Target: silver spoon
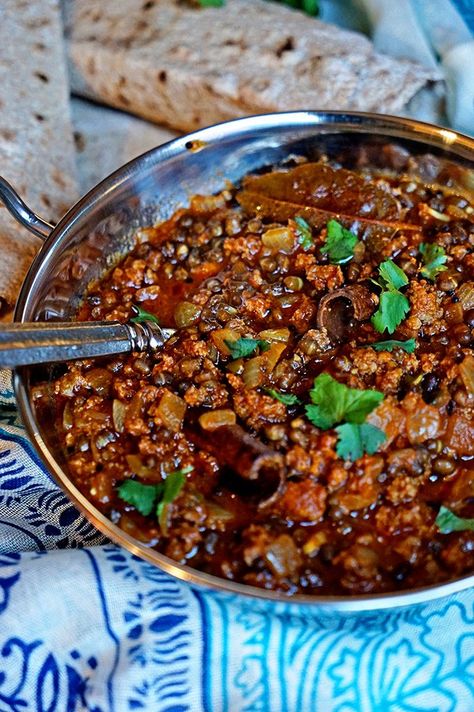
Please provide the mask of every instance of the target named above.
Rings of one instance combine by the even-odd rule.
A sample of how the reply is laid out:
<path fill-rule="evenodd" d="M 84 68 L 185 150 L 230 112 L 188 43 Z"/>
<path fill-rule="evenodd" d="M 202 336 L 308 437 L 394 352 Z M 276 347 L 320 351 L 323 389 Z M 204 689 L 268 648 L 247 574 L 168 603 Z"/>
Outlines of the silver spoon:
<path fill-rule="evenodd" d="M 160 348 L 177 330 L 164 328 L 151 321 L 122 323 L 101 321 L 103 322 L 41 322 L 8 324 L 0 326 L 0 366 L 11 368 L 20 366 L 112 355 L 134 351 L 154 351 Z"/>

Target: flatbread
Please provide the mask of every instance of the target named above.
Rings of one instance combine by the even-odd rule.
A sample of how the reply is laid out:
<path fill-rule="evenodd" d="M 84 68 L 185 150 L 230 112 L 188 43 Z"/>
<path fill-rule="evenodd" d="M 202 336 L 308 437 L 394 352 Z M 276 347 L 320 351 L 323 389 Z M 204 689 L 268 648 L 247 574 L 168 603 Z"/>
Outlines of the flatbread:
<path fill-rule="evenodd" d="M 234 117 L 271 111 L 301 109 L 346 109 L 397 113 L 428 80 L 439 78 L 435 72 L 407 60 L 393 59 L 375 52 L 371 43 L 365 36 L 324 23 L 278 4 L 261 0 L 227 0 L 223 8 L 199 8 L 178 0 L 150 0 L 144 3 L 133 0 L 71 0 L 68 6 L 68 52 L 73 90 L 77 93 L 181 130 L 189 130 Z"/>
<path fill-rule="evenodd" d="M 85 194 L 100 181 L 124 164 L 141 154 L 176 137 L 177 133 L 169 129 L 157 126 L 120 111 L 108 108 L 77 98 L 73 98 L 71 104 L 76 149 L 80 189 L 81 194 Z"/>
<path fill-rule="evenodd" d="M 77 191 L 74 144 L 69 112 L 69 94 L 59 9 L 55 0 L 2 0 L 0 11 L 0 174 L 13 185 L 31 209 L 49 222 L 57 221 L 77 197 Z M 34 256 L 41 245 L 41 241 L 16 223 L 3 206 L 0 206 L 0 303 L 4 306 L 14 304 L 22 280 Z"/>

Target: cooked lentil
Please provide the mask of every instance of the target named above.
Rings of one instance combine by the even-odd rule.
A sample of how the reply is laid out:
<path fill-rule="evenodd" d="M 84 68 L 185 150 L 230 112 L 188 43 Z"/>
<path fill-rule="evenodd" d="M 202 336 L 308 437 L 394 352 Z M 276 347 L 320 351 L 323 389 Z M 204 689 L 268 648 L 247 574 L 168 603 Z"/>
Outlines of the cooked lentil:
<path fill-rule="evenodd" d="M 161 352 L 72 363 L 53 384 L 58 430 L 65 448 L 70 476 L 83 493 L 127 533 L 178 561 L 220 577 L 286 593 L 349 594 L 391 591 L 441 582 L 474 570 L 474 532 L 440 533 L 434 523 L 441 504 L 462 517 L 474 517 L 474 214 L 464 190 L 419 181 L 415 176 L 363 167 L 348 171 L 323 160 L 244 179 L 243 186 L 215 196 L 196 197 L 164 223 L 140 232 L 140 243 L 99 283 L 91 286 L 78 316 L 80 320 L 129 320 L 136 305 L 157 316 L 162 325 L 180 329 Z M 386 439 L 377 451 L 352 461 L 338 456 L 336 430 L 318 428 L 304 415 L 314 378 L 323 371 L 352 389 L 378 389 L 385 398 L 366 420 L 383 431 Z M 168 524 L 163 532 L 154 513 L 145 517 L 118 496 L 117 487 L 130 477 L 148 485 L 161 484 L 170 472 L 191 467 L 184 486 L 167 510 Z M 370 319 L 379 302 L 378 266 L 389 258 L 405 272 L 410 310 L 392 335 L 376 333 Z M 359 238 L 351 260 L 332 265 L 323 248 L 328 219 L 336 219 Z M 445 249 L 446 267 L 433 281 L 422 278 L 421 243 L 435 243 Z M 370 298 L 358 316 L 356 301 L 333 299 L 321 321 L 320 302 L 333 291 L 356 288 Z M 374 350 L 369 344 L 386 339 L 416 339 L 415 352 Z M 243 336 L 268 345 L 233 360 L 228 345 Z M 310 225 L 314 244 L 302 248 L 295 228 L 294 217 L 300 216 Z M 37 407 L 47 400 L 48 386 L 36 388 Z M 289 405 L 268 393 L 297 395 Z"/>

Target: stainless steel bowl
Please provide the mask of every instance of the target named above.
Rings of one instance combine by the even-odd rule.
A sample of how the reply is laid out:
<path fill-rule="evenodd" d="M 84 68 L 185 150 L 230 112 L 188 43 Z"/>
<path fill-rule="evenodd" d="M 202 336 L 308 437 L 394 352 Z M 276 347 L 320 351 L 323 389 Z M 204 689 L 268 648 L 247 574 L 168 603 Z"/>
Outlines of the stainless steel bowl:
<path fill-rule="evenodd" d="M 223 123 L 174 140 L 135 159 L 103 181 L 75 205 L 53 229 L 0 187 L 0 194 L 24 225 L 47 238 L 26 277 L 16 306 L 15 319 L 19 321 L 67 320 L 72 317 L 88 283 L 99 275 L 125 253 L 137 228 L 165 219 L 197 193 L 211 193 L 222 189 L 228 179 L 234 183 L 251 171 L 280 162 L 291 153 L 315 157 L 323 153 L 349 164 L 361 151 L 379 164 L 383 162 L 383 146 L 394 142 L 416 155 L 433 153 L 469 170 L 474 168 L 474 140 L 453 131 L 410 120 L 370 114 L 307 111 L 257 116 Z M 14 386 L 19 408 L 30 438 L 46 466 L 66 493 L 92 523 L 109 538 L 172 575 L 197 587 L 212 589 L 239 602 L 281 613 L 307 617 L 336 611 L 348 613 L 393 608 L 421 603 L 457 592 L 474 584 L 474 574 L 444 584 L 389 594 L 377 595 L 314 597 L 299 595 L 289 598 L 280 593 L 239 584 L 202 573 L 188 566 L 179 564 L 127 535 L 96 509 L 69 479 L 55 434 L 48 423 L 37 418 L 31 396 L 32 385 L 38 377 L 38 368 L 21 368 L 14 373 Z"/>

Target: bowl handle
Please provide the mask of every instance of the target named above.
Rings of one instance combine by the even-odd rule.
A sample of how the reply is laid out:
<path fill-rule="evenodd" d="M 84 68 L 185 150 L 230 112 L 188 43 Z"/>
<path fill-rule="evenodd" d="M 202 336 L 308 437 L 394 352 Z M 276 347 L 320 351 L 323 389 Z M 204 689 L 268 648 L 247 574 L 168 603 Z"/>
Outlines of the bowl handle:
<path fill-rule="evenodd" d="M 0 198 L 6 208 L 15 219 L 15 220 L 21 224 L 34 234 L 44 240 L 49 236 L 53 229 L 52 225 L 42 219 L 30 210 L 20 197 L 8 182 L 0 176 Z"/>

